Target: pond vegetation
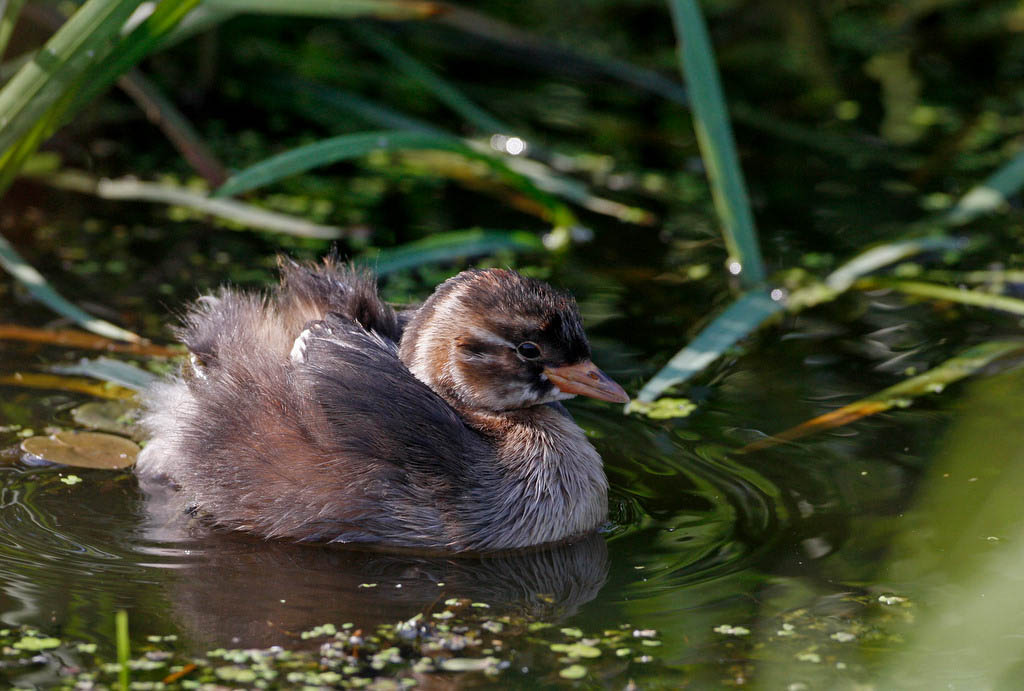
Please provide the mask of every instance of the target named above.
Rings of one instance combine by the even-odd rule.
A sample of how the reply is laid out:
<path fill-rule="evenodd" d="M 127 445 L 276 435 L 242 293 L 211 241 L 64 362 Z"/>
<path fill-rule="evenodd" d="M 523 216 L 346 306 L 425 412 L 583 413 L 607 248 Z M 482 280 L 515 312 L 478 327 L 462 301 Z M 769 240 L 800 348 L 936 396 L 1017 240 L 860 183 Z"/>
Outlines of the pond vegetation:
<path fill-rule="evenodd" d="M 824 688 L 1016 688 L 1024 653 L 1018 575 L 1024 570 L 1022 371 L 1024 299 L 1019 192 L 1024 180 L 1024 13 L 1016 2 L 593 2 L 558 8 L 542 2 L 456 4 L 399 0 L 13 1 L 0 7 L 0 267 L 0 572 L 0 681 L 18 688 L 401 687 L 416 685 Z M 612 487 L 612 521 L 602 536 L 557 549 L 474 560 L 384 555 L 216 536 L 141 494 L 131 471 L 134 392 L 175 367 L 180 354 L 166 327 L 183 303 L 224 282 L 260 287 L 274 281 L 277 253 L 312 260 L 333 249 L 376 270 L 388 299 L 409 303 L 466 266 L 511 266 L 576 293 L 599 362 L 637 398 L 623 411 L 598 402 L 572 402 L 572 412 L 602 455 Z"/>

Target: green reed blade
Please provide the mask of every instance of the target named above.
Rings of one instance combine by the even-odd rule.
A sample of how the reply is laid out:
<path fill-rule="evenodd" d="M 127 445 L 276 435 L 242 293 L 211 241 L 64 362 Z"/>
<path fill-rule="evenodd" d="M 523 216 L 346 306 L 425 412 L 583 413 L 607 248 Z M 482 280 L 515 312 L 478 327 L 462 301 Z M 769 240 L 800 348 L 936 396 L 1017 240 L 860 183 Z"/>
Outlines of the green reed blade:
<path fill-rule="evenodd" d="M 463 231 L 455 231 L 433 234 L 423 239 L 394 248 L 364 254 L 356 262 L 370 267 L 379 275 L 384 275 L 405 269 L 431 264 L 449 262 L 475 256 L 479 256 L 502 250 L 517 252 L 545 252 L 544 244 L 536 235 L 525 231 L 502 231 L 475 229 Z"/>
<path fill-rule="evenodd" d="M 43 183 L 59 188 L 96 196 L 104 199 L 152 202 L 187 208 L 240 224 L 245 227 L 302 237 L 325 239 L 336 239 L 344 236 L 344 228 L 313 223 L 304 219 L 258 207 L 241 201 L 229 199 L 214 199 L 181 187 L 163 184 L 139 181 L 134 179 L 97 179 L 76 171 L 66 170 L 59 173 L 39 175 L 36 179 Z"/>
<path fill-rule="evenodd" d="M 854 287 L 860 289 L 869 289 L 888 288 L 907 294 L 925 298 L 981 307 L 1020 315 L 1024 315 L 1024 300 L 977 290 L 963 290 L 958 288 L 918 281 L 870 277 L 861 279 L 854 283 Z"/>
<path fill-rule="evenodd" d="M 361 17 L 368 17 L 384 20 L 414 20 L 431 18 L 448 9 L 437 3 L 426 1 L 400 0 L 205 0 L 162 41 L 162 46 L 170 46 L 203 32 L 240 14 L 285 15 L 342 19 Z"/>
<path fill-rule="evenodd" d="M 460 90 L 451 84 L 421 62 L 407 53 L 385 35 L 361 24 L 355 24 L 350 28 L 362 41 L 431 92 L 440 100 L 478 129 L 487 134 L 513 132 L 512 128 L 481 108 Z"/>
<path fill-rule="evenodd" d="M 6 190 L 26 160 L 64 121 L 152 49 L 157 43 L 199 0 L 163 0 L 150 15 L 111 48 L 107 39 L 112 39 L 110 27 L 115 24 L 113 33 L 122 28 L 125 19 L 118 15 L 102 23 L 79 17 L 95 0 L 91 0 L 63 25 L 44 47 L 0 91 L 0 104 L 8 90 L 37 73 L 33 66 L 44 64 L 52 68 L 52 74 L 42 76 L 40 83 L 30 82 L 26 88 L 35 89 L 34 104 L 29 112 L 39 111 L 39 115 L 13 139 L 9 148 L 0 147 L 0 192 Z M 62 64 L 54 60 L 51 51 L 54 45 L 59 48 L 66 45 L 78 46 Z M 65 33 L 77 28 L 78 32 L 92 32 L 91 36 L 67 38 Z M 19 102 L 15 94 L 10 96 L 13 109 Z M 0 139 L 11 130 L 0 126 Z M 0 123 L 5 118 L 0 105 Z"/>
<path fill-rule="evenodd" d="M 315 168 L 360 157 L 377 150 L 426 149 L 463 153 L 469 150 L 458 139 L 444 135 L 414 131 L 378 131 L 337 136 L 292 149 L 259 162 L 230 177 L 228 181 L 214 192 L 216 197 L 233 196 Z"/>
<path fill-rule="evenodd" d="M 542 37 L 524 30 L 518 26 L 507 23 L 471 9 L 463 5 L 446 5 L 443 13 L 438 16 L 436 21 L 465 33 L 479 37 L 507 49 L 532 54 L 540 65 L 552 71 L 566 71 L 576 74 L 602 74 L 655 94 L 685 107 L 689 104 L 685 87 L 655 71 L 641 68 L 626 61 L 604 56 L 583 54 L 552 41 L 550 36 Z"/>
<path fill-rule="evenodd" d="M 1022 151 L 983 182 L 969 190 L 943 218 L 945 224 L 957 226 L 966 224 L 983 214 L 990 213 L 1006 205 L 1008 197 L 1019 191 L 1024 185 L 1024 151 Z"/>
<path fill-rule="evenodd" d="M 719 315 L 645 384 L 638 394 L 636 399 L 646 402 L 652 401 L 670 387 L 684 382 L 715 360 L 738 341 L 756 330 L 767 321 L 785 309 L 783 304 L 772 299 L 768 294 L 761 292 L 748 292 L 741 296 Z"/>
<path fill-rule="evenodd" d="M 0 58 L 4 53 L 7 45 L 25 0 L 7 0 L 3 8 L 2 15 L 0 15 Z"/>
<path fill-rule="evenodd" d="M 290 75 L 286 78 L 277 78 L 270 80 L 271 86 L 287 93 L 283 101 L 288 107 L 293 108 L 309 119 L 329 127 L 337 127 L 342 118 L 355 117 L 367 124 L 394 130 L 418 131 L 453 136 L 428 122 L 373 101 L 347 90 L 306 81 Z"/>
<path fill-rule="evenodd" d="M 367 16 L 385 19 L 404 20 L 424 19 L 434 16 L 443 11 L 443 7 L 439 3 L 413 0 L 204 0 L 204 5 L 219 13 L 246 13 L 270 15 L 277 14 L 301 16 L 344 18 Z"/>
<path fill-rule="evenodd" d="M 118 610 L 115 615 L 115 633 L 119 671 L 119 684 L 121 691 L 129 691 L 129 668 L 128 664 L 130 656 L 130 647 L 128 613 L 124 610 Z"/>
<path fill-rule="evenodd" d="M 452 152 L 484 163 L 504 182 L 544 208 L 551 223 L 557 227 L 571 227 L 579 224 L 570 209 L 524 175 L 514 171 L 498 157 L 476 151 L 459 139 L 448 135 L 417 131 L 380 131 L 337 136 L 284 152 L 256 164 L 234 175 L 220 188 L 213 193 L 217 197 L 235 195 L 317 167 L 361 157 L 373 151 L 416 150 L 428 150 Z"/>
<path fill-rule="evenodd" d="M 56 365 L 50 368 L 53 372 L 66 375 L 79 375 L 117 384 L 123 387 L 136 391 L 142 391 L 160 378 L 156 375 L 128 362 L 105 357 L 83 358 L 78 362 L 70 365 Z"/>
<path fill-rule="evenodd" d="M 110 39 L 114 38 L 132 12 L 139 4 L 139 0 L 88 0 L 47 42 L 36 54 L 0 91 L 0 151 L 8 150 L 60 99 L 102 51 Z"/>
<path fill-rule="evenodd" d="M 113 339 L 134 342 L 141 341 L 140 337 L 133 333 L 90 315 L 71 303 L 56 292 L 39 272 L 25 261 L 4 237 L 0 235 L 0 266 L 25 286 L 31 295 L 42 302 L 54 311 L 66 317 L 89 331 Z"/>
<path fill-rule="evenodd" d="M 953 250 L 962 247 L 964 243 L 960 239 L 939 235 L 887 243 L 870 248 L 856 255 L 829 274 L 824 280 L 826 286 L 837 293 L 845 291 L 860 277 L 896 262 L 921 253 L 942 250 Z"/>
<path fill-rule="evenodd" d="M 293 84 L 291 80 L 276 80 L 274 84 L 294 95 L 288 102 L 307 117 L 330 126 L 336 125 L 339 112 L 349 116 L 354 116 L 370 124 L 390 128 L 432 133 L 441 136 L 456 136 L 426 122 L 340 89 L 305 83 Z M 641 225 L 653 225 L 656 221 L 655 214 L 645 209 L 631 206 L 595 195 L 587 184 L 575 178 L 557 173 L 551 166 L 543 162 L 518 156 L 502 156 L 501 159 L 509 169 L 526 177 L 542 190 L 594 212 L 626 222 Z M 478 146 L 474 149 L 483 154 L 487 146 Z"/>
<path fill-rule="evenodd" d="M 710 182 L 715 207 L 723 227 L 723 234 L 732 261 L 739 262 L 739 278 L 745 289 L 757 286 L 765 281 L 765 272 L 750 204 L 738 158 L 710 41 L 702 16 L 695 0 L 668 0 L 678 41 L 678 55 L 688 88 L 697 137 Z"/>
<path fill-rule="evenodd" d="M 72 108 L 76 111 L 105 90 L 119 77 L 159 46 L 164 37 L 194 8 L 199 4 L 199 0 L 162 0 L 148 17 L 113 47 L 103 59 L 94 63 L 88 71 L 88 77 Z"/>

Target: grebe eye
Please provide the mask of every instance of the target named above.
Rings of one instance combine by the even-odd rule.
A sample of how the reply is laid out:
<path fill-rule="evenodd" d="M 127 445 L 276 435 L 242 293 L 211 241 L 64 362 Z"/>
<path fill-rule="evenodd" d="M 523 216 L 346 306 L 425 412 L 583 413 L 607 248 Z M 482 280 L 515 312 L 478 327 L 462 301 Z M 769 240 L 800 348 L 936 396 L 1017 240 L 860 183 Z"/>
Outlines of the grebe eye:
<path fill-rule="evenodd" d="M 518 354 L 522 357 L 528 360 L 538 359 L 541 355 L 541 351 L 538 345 L 532 342 L 527 341 L 518 345 L 516 349 Z"/>

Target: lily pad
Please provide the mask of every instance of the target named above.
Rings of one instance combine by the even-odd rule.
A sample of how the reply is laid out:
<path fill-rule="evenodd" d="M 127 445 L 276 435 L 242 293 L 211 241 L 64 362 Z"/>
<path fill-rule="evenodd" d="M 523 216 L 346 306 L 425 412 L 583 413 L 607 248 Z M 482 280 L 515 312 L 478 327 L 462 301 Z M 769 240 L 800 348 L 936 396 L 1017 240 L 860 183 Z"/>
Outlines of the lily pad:
<path fill-rule="evenodd" d="M 138 408 L 133 402 L 125 400 L 112 400 L 110 401 L 92 401 L 74 408 L 71 412 L 72 417 L 76 423 L 84 427 L 129 437 L 133 436 L 138 431 L 134 421 L 134 415 Z"/>
<path fill-rule="evenodd" d="M 48 462 L 77 467 L 100 469 L 122 469 L 134 465 L 140 449 L 138 445 L 126 438 L 99 432 L 87 432 L 63 431 L 47 437 L 35 436 L 24 440 L 20 446 L 25 453 Z"/>

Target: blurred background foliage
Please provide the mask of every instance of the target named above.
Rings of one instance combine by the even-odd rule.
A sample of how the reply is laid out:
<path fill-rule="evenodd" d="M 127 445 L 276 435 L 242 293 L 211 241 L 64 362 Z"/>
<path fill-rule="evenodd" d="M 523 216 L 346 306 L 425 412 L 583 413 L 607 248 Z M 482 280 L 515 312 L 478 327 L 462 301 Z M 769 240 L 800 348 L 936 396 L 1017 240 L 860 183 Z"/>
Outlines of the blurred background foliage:
<path fill-rule="evenodd" d="M 93 303 L 171 298 L 185 258 L 211 255 L 197 249 L 215 237 L 221 257 L 247 255 L 226 277 L 243 282 L 266 281 L 275 249 L 310 258 L 330 247 L 400 273 L 388 285 L 397 300 L 448 273 L 463 257 L 534 257 L 540 274 L 577 244 L 606 266 L 653 253 L 662 260 L 648 280 L 706 285 L 694 289 L 716 298 L 689 321 L 703 323 L 724 309 L 731 272 L 749 292 L 720 320 L 640 395 L 648 399 L 693 374 L 767 319 L 836 297 L 849 287 L 878 288 L 853 280 L 921 253 L 972 251 L 1007 233 L 1005 217 L 942 243 L 943 227 L 976 220 L 980 211 L 1005 209 L 1023 174 L 1012 162 L 1020 147 L 1019 94 L 1022 10 L 1014 2 L 951 2 L 703 3 L 713 41 L 699 44 L 700 14 L 693 2 L 671 1 L 676 33 L 662 2 L 591 2 L 555 13 L 544 3 L 459 5 L 402 0 L 158 3 L 93 0 L 84 3 L 6 2 L 0 40 L 8 40 L 0 75 L 9 79 L 0 92 L 0 186 L 15 185 L 4 198 L 0 261 L 36 295 L 70 318 L 115 338 L 132 337 L 59 301 L 29 265 L 40 267 L 65 291 L 90 290 L 66 274 L 146 267 L 148 295 L 89 297 Z M 928 243 L 852 268 L 842 263 L 868 247 L 926 235 Z M 74 224 L 88 246 L 46 247 L 55 224 Z M 700 83 L 717 65 L 722 72 L 728 111 Z M 162 335 L 140 315 L 118 315 L 119 322 L 151 338 Z M 700 132 L 724 123 L 725 133 L 700 150 L 689 107 Z M 972 261 L 997 270 L 1018 257 L 999 251 Z M 263 230 L 246 239 L 206 233 L 210 227 Z M 1002 169 L 1005 180 L 965 199 L 964 194 Z M 117 258 L 110 232 L 130 235 L 131 249 Z M 732 147 L 729 120 L 737 132 L 739 156 L 717 154 Z M 686 341 L 675 317 L 670 334 L 677 348 Z M 998 292 L 1005 276 L 997 273 L 980 280 Z M 677 46 L 686 72 L 688 87 L 677 77 Z M 909 264 L 897 278 L 921 278 Z M 740 161 L 751 179 L 748 204 Z"/>

